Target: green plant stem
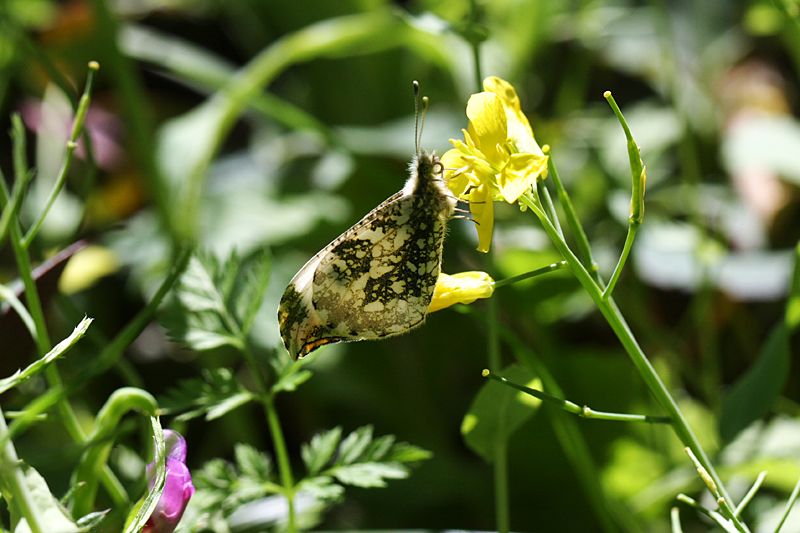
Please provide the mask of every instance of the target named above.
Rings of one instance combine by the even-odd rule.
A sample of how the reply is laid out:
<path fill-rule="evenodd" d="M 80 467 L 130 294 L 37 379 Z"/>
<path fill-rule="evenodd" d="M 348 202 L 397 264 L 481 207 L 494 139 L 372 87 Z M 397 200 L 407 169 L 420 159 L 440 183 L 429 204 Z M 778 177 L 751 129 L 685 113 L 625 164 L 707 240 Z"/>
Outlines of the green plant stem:
<path fill-rule="evenodd" d="M 629 226 L 623 250 L 613 273 L 607 287 L 606 287 L 601 296 L 603 300 L 607 300 L 611 295 L 620 276 L 628 257 L 637 231 L 641 223 L 640 222 L 631 220 Z"/>
<path fill-rule="evenodd" d="M 7 438 L 8 430 L 2 410 L 0 408 L 0 438 L 6 442 L 0 451 L 0 476 L 2 480 L 3 492 L 7 491 L 11 494 L 4 495 L 4 499 L 11 505 L 15 506 L 20 515 L 25 518 L 32 533 L 46 533 L 47 529 L 43 526 L 43 519 L 40 515 L 29 490 L 24 474 L 20 468 L 21 464 L 11 439 Z"/>
<path fill-rule="evenodd" d="M 282 430 L 274 404 L 272 394 L 263 396 L 263 400 L 273 441 L 282 483 L 287 500 L 288 508 L 288 520 L 287 529 L 289 533 L 293 533 L 297 532 L 296 515 L 294 504 L 294 494 L 295 490 L 294 481 L 288 454 Z"/>
<path fill-rule="evenodd" d="M 498 533 L 508 533 L 510 529 L 510 509 L 508 485 L 508 470 L 507 441 L 497 444 L 494 460 L 494 477 L 496 524 Z M 489 367 L 494 372 L 499 372 L 501 365 L 497 312 L 497 298 L 490 298 L 487 303 L 487 351 Z"/>
<path fill-rule="evenodd" d="M 576 241 L 579 250 L 583 258 L 585 267 L 598 286 L 602 287 L 603 283 L 599 273 L 599 268 L 593 256 L 587 237 L 569 196 L 559 176 L 552 155 L 548 159 L 548 169 L 555 185 L 559 201 L 564 211 L 567 223 Z"/>
<path fill-rule="evenodd" d="M 85 88 L 77 109 L 70 137 L 66 144 L 66 154 L 59 173 L 44 207 L 34 223 L 29 229 L 22 242 L 23 247 L 27 249 L 39 230 L 63 186 L 72 160 L 73 153 L 77 146 L 77 141 L 83 131 L 85 121 L 91 99 L 91 93 L 95 72 L 100 68 L 96 62 L 90 62 Z"/>
<path fill-rule="evenodd" d="M 738 517 L 755 495 L 763 483 L 768 471 L 762 471 L 758 476 L 756 480 L 746 494 L 739 503 L 736 507 L 735 511 L 735 515 Z"/>
<path fill-rule="evenodd" d="M 519 199 L 536 214 L 552 241 L 569 265 L 577 279 L 587 291 L 619 339 L 644 381 L 668 416 L 672 419 L 672 426 L 676 434 L 683 444 L 692 450 L 700 462 L 718 486 L 721 494 L 726 500 L 730 499 L 716 471 L 675 401 L 640 347 L 613 299 L 604 300 L 600 290 L 582 264 L 561 238 L 540 207 L 526 194 Z M 735 518 L 734 523 L 739 531 L 746 532 L 745 527 Z"/>
<path fill-rule="evenodd" d="M 587 406 L 580 406 L 573 402 L 556 397 L 544 392 L 521 385 L 511 381 L 493 372 L 488 371 L 484 371 L 484 376 L 544 401 L 549 402 L 559 407 L 569 413 L 577 415 L 581 418 L 603 420 L 610 420 L 632 422 L 663 423 L 670 424 L 672 419 L 666 417 L 647 415 L 639 415 L 620 413 L 614 413 L 598 411 L 592 409 Z"/>
<path fill-rule="evenodd" d="M 776 528 L 774 533 L 779 533 L 791 510 L 795 502 L 800 494 L 800 480 L 798 480 L 788 500 L 782 517 L 780 522 Z"/>
<path fill-rule="evenodd" d="M 562 261 L 526 273 L 496 281 L 492 284 L 495 289 L 504 286 L 547 273 L 569 267 L 566 261 Z"/>
<path fill-rule="evenodd" d="M 563 240 L 564 236 L 552 199 L 546 186 L 542 180 L 536 180 L 536 194 L 542 204 L 544 212 L 545 212 L 553 225 Z"/>
<path fill-rule="evenodd" d="M 88 446 L 75 470 L 72 485 L 77 487 L 73 494 L 72 517 L 77 519 L 88 514 L 93 511 L 98 487 L 98 476 L 106 465 L 113 445 L 112 434 L 119 424 L 123 415 L 132 410 L 137 410 L 154 417 L 158 410 L 158 404 L 152 395 L 141 389 L 130 387 L 126 387 L 115 390 L 98 413 L 95 422 L 92 432 L 86 440 Z"/>

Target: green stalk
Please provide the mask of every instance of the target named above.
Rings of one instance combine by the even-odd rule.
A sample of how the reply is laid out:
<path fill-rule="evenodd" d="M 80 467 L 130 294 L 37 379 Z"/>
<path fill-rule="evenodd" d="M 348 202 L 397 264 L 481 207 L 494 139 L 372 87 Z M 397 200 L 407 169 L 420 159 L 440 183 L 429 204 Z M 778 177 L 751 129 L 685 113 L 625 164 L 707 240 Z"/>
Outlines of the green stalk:
<path fill-rule="evenodd" d="M 537 276 L 557 270 L 569 267 L 566 261 L 561 261 L 547 266 L 512 277 L 500 280 L 494 282 L 493 285 L 494 289 L 504 286 Z"/>
<path fill-rule="evenodd" d="M 535 204 L 526 194 L 519 198 L 535 213 L 553 242 L 567 262 L 578 280 L 585 288 L 615 333 L 648 387 L 672 421 L 672 427 L 682 443 L 692 451 L 717 485 L 722 496 L 730 503 L 731 500 L 712 464 L 673 398 L 638 344 L 612 297 L 604 300 L 601 292 L 579 260 L 559 236 L 540 206 Z M 747 530 L 738 519 L 734 518 L 734 523 L 740 532 L 745 533 Z"/>
<path fill-rule="evenodd" d="M 8 429 L 2 409 L 0 409 L 0 438 L 6 442 L 0 452 L 0 477 L 4 491 L 10 492 L 3 497 L 9 505 L 15 507 L 21 516 L 25 518 L 32 533 L 47 533 L 42 523 L 44 519 L 39 513 L 34 501 L 34 496 L 30 493 L 24 474 L 20 468 L 20 462 L 13 444 L 10 438 L 6 438 L 8 433 Z"/>
<path fill-rule="evenodd" d="M 510 387 L 535 397 L 543 401 L 556 405 L 566 412 L 573 414 L 586 419 L 609 420 L 631 422 L 664 423 L 671 424 L 671 419 L 664 417 L 648 415 L 640 415 L 621 413 L 613 413 L 593 410 L 587 406 L 580 406 L 571 401 L 556 397 L 547 393 L 518 384 L 487 370 L 484 370 L 484 376 Z"/>
<path fill-rule="evenodd" d="M 71 162 L 74 150 L 77 146 L 77 141 L 83 131 L 85 119 L 87 114 L 90 103 L 90 96 L 93 84 L 94 74 L 99 68 L 98 62 L 93 61 L 89 63 L 89 70 L 83 95 L 82 95 L 77 109 L 72 131 L 69 139 L 66 144 L 66 154 L 58 176 L 55 182 L 45 205 L 38 217 L 25 236 L 22 243 L 24 248 L 28 248 L 38 232 L 46 217 L 62 188 L 65 181 Z"/>
<path fill-rule="evenodd" d="M 497 445 L 494 460 L 494 484 L 495 492 L 496 524 L 498 533 L 508 533 L 510 529 L 510 511 L 508 481 L 508 470 L 507 441 L 503 442 Z M 499 372 L 501 365 L 497 315 L 497 298 L 490 298 L 488 302 L 487 325 L 487 350 L 489 367 L 494 372 Z"/>
<path fill-rule="evenodd" d="M 281 479 L 288 505 L 288 520 L 287 529 L 289 533 L 297 533 L 296 514 L 294 504 L 294 494 L 295 490 L 294 481 L 288 454 L 282 430 L 274 404 L 273 395 L 269 394 L 261 398 L 266 412 L 276 454 Z"/>
<path fill-rule="evenodd" d="M 603 286 L 599 273 L 599 268 L 593 256 L 587 237 L 569 196 L 558 174 L 553 158 L 549 156 L 548 161 L 548 169 L 555 185 L 559 201 L 564 211 L 567 223 L 577 243 L 578 248 L 583 258 L 585 266 L 598 286 Z"/>
<path fill-rule="evenodd" d="M 602 299 L 606 300 L 610 297 L 619 278 L 629 255 L 635 235 L 641 223 L 641 222 L 631 220 L 629 226 L 624 247 L 614 271 L 608 285 L 602 293 Z"/>

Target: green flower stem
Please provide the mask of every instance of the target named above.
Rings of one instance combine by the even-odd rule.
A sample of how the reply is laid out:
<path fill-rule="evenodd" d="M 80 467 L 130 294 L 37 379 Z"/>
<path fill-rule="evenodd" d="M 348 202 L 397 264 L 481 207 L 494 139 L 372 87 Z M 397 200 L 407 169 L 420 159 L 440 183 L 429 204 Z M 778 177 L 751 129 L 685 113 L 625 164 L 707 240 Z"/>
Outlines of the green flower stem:
<path fill-rule="evenodd" d="M 756 480 L 746 494 L 742 499 L 737 506 L 735 510 L 735 515 L 738 517 L 755 495 L 762 485 L 765 478 L 769 471 L 762 471 L 758 476 Z"/>
<path fill-rule="evenodd" d="M 731 501 L 719 477 L 709 459 L 679 408 L 638 344 L 613 299 L 604 300 L 600 291 L 587 271 L 567 245 L 560 237 L 541 208 L 532 201 L 526 194 L 519 199 L 536 214 L 552 241 L 569 265 L 577 279 L 587 291 L 616 334 L 644 381 L 666 413 L 672 420 L 672 427 L 682 443 L 693 451 L 700 463 L 708 472 L 719 488 L 720 492 L 726 500 Z M 746 528 L 737 520 L 733 520 L 738 530 L 744 532 Z"/>
<path fill-rule="evenodd" d="M 552 199 L 546 186 L 542 180 L 536 180 L 536 190 L 545 212 L 553 225 L 563 240 L 564 236 Z"/>
<path fill-rule="evenodd" d="M 602 294 L 602 299 L 606 301 L 610 297 L 619 278 L 629 255 L 635 235 L 641 223 L 632 220 L 631 219 L 623 249 L 615 269 L 609 282 Z"/>
<path fill-rule="evenodd" d="M 15 113 L 11 116 L 13 135 L 15 139 L 21 139 L 14 144 L 14 155 L 15 169 L 22 168 L 23 172 L 15 172 L 14 187 L 9 199 L 9 194 L 6 188 L 4 176 L 0 172 L 0 181 L 2 181 L 2 191 L 1 195 L 3 211 L 0 217 L 0 243 L 4 242 L 9 231 L 11 224 L 16 223 L 18 212 L 28 184 L 33 176 L 33 172 L 28 172 L 24 157 L 26 147 L 24 126 L 19 115 Z"/>
<path fill-rule="evenodd" d="M 77 487 L 73 494 L 73 503 L 72 512 L 73 518 L 77 519 L 93 511 L 98 487 L 98 478 L 107 462 L 111 450 L 114 443 L 112 436 L 124 415 L 130 411 L 137 410 L 150 416 L 156 416 L 158 411 L 158 404 L 152 395 L 141 389 L 130 387 L 125 387 L 116 390 L 108 399 L 97 415 L 93 429 L 87 440 L 88 447 L 84 453 L 75 470 L 72 484 Z"/>
<path fill-rule="evenodd" d="M 273 441 L 274 451 L 278 461 L 278 466 L 284 495 L 287 499 L 288 509 L 288 515 L 287 532 L 292 533 L 297 533 L 296 514 L 294 500 L 296 489 L 288 453 L 278 415 L 274 405 L 274 395 L 270 390 L 254 355 L 247 344 L 245 336 L 235 319 L 223 310 L 222 315 L 230 330 L 239 342 L 239 347 L 255 379 L 259 392 L 258 397 L 264 408 Z"/>
<path fill-rule="evenodd" d="M 560 179 L 552 156 L 548 158 L 548 169 L 555 185 L 559 201 L 564 211 L 567 223 L 577 243 L 578 248 L 584 260 L 584 265 L 599 287 L 603 287 L 603 283 L 599 273 L 599 268 L 593 256 L 587 237 L 569 196 Z"/>
<path fill-rule="evenodd" d="M 569 267 L 566 261 L 561 261 L 526 273 L 496 281 L 492 284 L 495 289 L 504 286 L 547 273 Z"/>
<path fill-rule="evenodd" d="M 90 98 L 94 77 L 94 73 L 100 68 L 97 62 L 92 61 L 88 64 L 89 70 L 83 94 L 81 98 L 77 109 L 71 134 L 66 146 L 66 154 L 58 177 L 55 182 L 45 205 L 35 222 L 31 227 L 23 240 L 23 247 L 28 248 L 38 232 L 44 220 L 61 190 L 65 181 L 71 162 L 74 150 L 77 146 L 77 141 L 82 133 L 91 98 Z"/>
<path fill-rule="evenodd" d="M 494 477 L 496 524 L 498 533 L 508 533 L 510 529 L 510 509 L 508 483 L 508 464 L 507 441 L 497 444 L 494 465 Z M 501 364 L 497 314 L 497 298 L 490 298 L 487 303 L 487 350 L 489 367 L 495 372 L 499 372 Z"/>
<path fill-rule="evenodd" d="M 582 407 L 570 401 L 559 398 L 538 390 L 527 387 L 510 381 L 505 378 L 487 370 L 484 370 L 483 375 L 510 387 L 535 397 L 543 401 L 549 402 L 558 406 L 565 411 L 586 419 L 609 420 L 632 422 L 663 423 L 670 424 L 672 420 L 667 417 L 618 413 L 612 413 L 593 410 L 586 406 Z"/>
<path fill-rule="evenodd" d="M 795 502 L 800 494 L 800 480 L 798 480 L 788 500 L 782 517 L 780 522 L 776 528 L 774 533 L 779 533 L 791 510 Z"/>
<path fill-rule="evenodd" d="M 720 513 L 706 509 L 692 498 L 683 494 L 679 494 L 676 499 L 690 506 L 699 512 L 705 515 L 717 523 L 725 531 L 729 533 L 734 533 L 738 530 L 732 528 L 729 522 Z"/>
<path fill-rule="evenodd" d="M 44 519 L 39 513 L 35 503 L 33 495 L 29 491 L 25 476 L 20 467 L 20 462 L 11 439 L 7 438 L 8 430 L 2 410 L 0 408 L 0 439 L 4 440 L 5 444 L 0 450 L 0 480 L 3 492 L 9 492 L 3 496 L 9 506 L 13 506 L 21 516 L 25 518 L 32 533 L 46 533 L 47 530 L 43 523 Z"/>
<path fill-rule="evenodd" d="M 288 520 L 287 529 L 289 533 L 297 533 L 296 513 L 294 505 L 294 496 L 295 490 L 294 481 L 288 454 L 282 430 L 274 404 L 273 395 L 268 394 L 263 396 L 263 400 L 274 445 L 276 457 L 277 457 L 281 480 L 288 505 Z"/>

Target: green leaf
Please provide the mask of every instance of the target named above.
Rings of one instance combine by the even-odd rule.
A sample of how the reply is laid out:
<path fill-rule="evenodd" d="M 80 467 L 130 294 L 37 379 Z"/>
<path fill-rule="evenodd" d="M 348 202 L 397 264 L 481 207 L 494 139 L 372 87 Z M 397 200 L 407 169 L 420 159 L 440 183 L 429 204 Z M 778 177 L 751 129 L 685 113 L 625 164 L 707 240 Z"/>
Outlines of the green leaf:
<path fill-rule="evenodd" d="M 325 466 L 331 462 L 341 437 L 342 430 L 341 426 L 314 436 L 309 444 L 302 444 L 301 455 L 309 475 L 313 476 L 320 472 Z"/>
<path fill-rule="evenodd" d="M 242 259 L 233 251 L 223 264 L 209 252 L 197 251 L 190 261 L 177 290 L 177 301 L 162 314 L 162 321 L 174 341 L 186 343 L 194 349 L 201 351 L 228 345 L 239 348 L 244 344 L 245 338 L 262 303 L 269 277 L 270 254 L 264 248 Z"/>
<path fill-rule="evenodd" d="M 301 487 L 303 491 L 306 491 L 319 500 L 328 501 L 338 501 L 344 496 L 344 487 L 336 483 L 332 476 L 319 476 L 312 478 L 308 478 L 301 481 Z"/>
<path fill-rule="evenodd" d="M 373 426 L 367 425 L 355 430 L 342 441 L 339 447 L 338 453 L 338 457 L 334 464 L 337 465 L 345 465 L 350 464 L 359 459 L 372 440 Z"/>
<path fill-rule="evenodd" d="M 732 440 L 740 431 L 765 414 L 784 389 L 788 375 L 791 355 L 786 324 L 782 322 L 773 327 L 756 360 L 743 376 L 733 385 L 723 401 L 719 424 L 720 436 L 726 441 Z"/>
<path fill-rule="evenodd" d="M 345 484 L 362 487 L 386 487 L 386 479 L 402 479 L 407 477 L 409 472 L 407 468 L 399 464 L 385 463 L 359 463 L 357 464 L 347 465 L 334 468 L 329 472 L 339 481 Z"/>
<path fill-rule="evenodd" d="M 104 517 L 108 514 L 109 510 L 104 510 L 106 511 L 93 512 L 81 517 L 77 522 L 80 533 L 89 533 L 95 530 L 101 530 L 99 526 L 103 523 Z"/>
<path fill-rule="evenodd" d="M 156 466 L 155 479 L 152 487 L 136 515 L 126 528 L 124 533 L 139 533 L 144 526 L 147 520 L 155 509 L 163 493 L 166 480 L 166 454 L 163 431 L 160 423 L 158 417 L 150 417 L 155 445 L 154 460 Z"/>
<path fill-rule="evenodd" d="M 422 448 L 405 442 L 401 442 L 393 445 L 385 459 L 386 461 L 405 463 L 412 463 L 424 460 L 430 459 L 434 454 L 430 451 Z"/>
<path fill-rule="evenodd" d="M 299 370 L 295 369 L 295 370 L 284 373 L 286 374 L 281 375 L 277 382 L 271 387 L 271 391 L 273 394 L 281 391 L 293 392 L 300 385 L 312 377 L 313 373 L 309 370 Z"/>
<path fill-rule="evenodd" d="M 259 482 L 271 480 L 272 474 L 272 465 L 268 456 L 259 452 L 251 446 L 239 443 L 235 445 L 234 452 L 236 462 L 243 477 L 247 477 Z"/>
<path fill-rule="evenodd" d="M 226 368 L 221 368 L 213 370 L 202 369 L 202 378 L 193 378 L 180 381 L 178 387 L 169 390 L 165 398 L 161 398 L 159 403 L 166 414 L 182 413 L 176 419 L 180 421 L 189 420 L 204 415 L 207 421 L 213 420 L 220 417 L 254 399 L 254 395 L 239 384 L 230 370 Z"/>
<path fill-rule="evenodd" d="M 71 334 L 57 345 L 44 356 L 33 363 L 23 370 L 19 370 L 10 377 L 0 380 L 0 394 L 23 383 L 42 371 L 57 358 L 63 356 L 77 341 L 81 339 L 86 332 L 93 319 L 85 317 L 75 328 Z"/>
<path fill-rule="evenodd" d="M 22 482 L 27 490 L 29 503 L 33 506 L 40 519 L 40 525 L 49 533 L 66 533 L 77 532 L 78 528 L 67 515 L 65 511 L 51 492 L 44 478 L 33 468 L 21 462 L 16 465 L 23 477 Z M 16 524 L 12 528 L 15 533 L 29 533 L 31 529 L 26 519 L 19 514 L 19 510 L 15 504 L 13 498 L 9 501 L 11 494 L 6 487 L 4 496 L 8 501 L 12 524 Z"/>
<path fill-rule="evenodd" d="M 523 393 L 492 380 L 487 380 L 477 395 L 462 422 L 461 431 L 468 446 L 490 463 L 495 460 L 498 446 L 507 442 L 517 429 L 537 412 L 540 402 Z M 527 368 L 512 364 L 499 373 L 511 381 L 534 388 L 541 388 L 538 378 Z"/>
<path fill-rule="evenodd" d="M 231 298 L 233 308 L 244 335 L 248 332 L 262 303 L 269 280 L 271 261 L 269 250 L 265 248 L 257 251 L 243 260 L 237 271 L 236 283 L 233 287 Z"/>

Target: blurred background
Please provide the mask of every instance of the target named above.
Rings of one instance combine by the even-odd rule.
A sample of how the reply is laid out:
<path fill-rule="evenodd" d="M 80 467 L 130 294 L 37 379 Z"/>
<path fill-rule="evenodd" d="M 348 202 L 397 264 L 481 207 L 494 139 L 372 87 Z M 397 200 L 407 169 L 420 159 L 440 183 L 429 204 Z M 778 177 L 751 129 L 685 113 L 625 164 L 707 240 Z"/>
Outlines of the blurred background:
<path fill-rule="evenodd" d="M 482 76 L 498 76 L 514 84 L 539 143 L 548 145 L 607 279 L 624 244 L 630 198 L 630 173 L 622 130 L 602 94 L 612 90 L 640 147 L 648 176 L 645 220 L 614 296 L 630 326 L 738 496 L 761 468 L 773 469 L 748 519 L 765 529 L 800 474 L 800 394 L 796 339 L 782 329 L 800 228 L 800 124 L 798 120 L 800 28 L 795 7 L 769 1 L 664 2 L 500 0 L 340 1 L 178 0 L 4 0 L 0 9 L 0 132 L 9 131 L 11 113 L 20 113 L 28 130 L 28 159 L 37 172 L 21 215 L 31 221 L 40 210 L 60 167 L 71 117 L 91 59 L 101 64 L 86 124 L 92 147 L 81 146 L 63 191 L 32 250 L 41 261 L 82 238 L 90 245 L 74 255 L 58 288 L 52 282 L 47 310 L 54 338 L 63 338 L 85 313 L 96 319 L 89 336 L 59 365 L 66 379 L 91 363 L 94 355 L 148 300 L 169 267 L 177 244 L 192 239 L 220 257 L 268 247 L 272 254 L 271 281 L 250 338 L 262 354 L 281 350 L 275 311 L 284 288 L 303 262 L 403 185 L 414 148 L 413 79 L 431 101 L 421 145 L 442 154 L 468 125 L 464 111 L 469 94 L 477 92 L 475 42 Z M 482 384 L 481 370 L 487 366 L 485 303 L 433 313 L 422 328 L 394 339 L 324 347 L 312 365 L 313 379 L 277 400 L 291 455 L 299 466 L 299 446 L 320 431 L 341 425 L 347 432 L 365 424 L 432 451 L 435 457 L 385 489 L 347 489 L 345 502 L 326 514 L 322 529 L 494 529 L 493 468 L 465 445 L 460 424 Z M 678 442 L 667 428 L 577 420 L 579 432 L 616 519 L 598 512 L 567 443 L 554 429 L 552 412 L 542 408 L 509 442 L 511 525 L 514 531 L 668 531 L 669 508 L 678 492 L 701 493 Z M 659 409 L 593 302 L 566 270 L 498 289 L 495 295 L 499 317 L 573 402 L 600 410 L 660 415 Z M 127 351 L 123 362 L 71 398 L 78 412 L 92 417 L 114 389 L 130 383 L 161 395 L 206 367 L 242 372 L 240 359 L 225 348 L 198 353 L 169 342 L 163 327 L 153 322 Z M 498 203 L 492 253 L 480 254 L 472 222 L 452 220 L 444 252 L 443 271 L 486 270 L 498 281 L 561 260 L 532 213 Z M 192 469 L 215 457 L 229 458 L 237 441 L 272 450 L 263 412 L 249 404 L 217 420 L 171 424 L 186 435 Z M 79 453 L 58 423 L 36 425 L 16 443 L 20 454 L 46 476 L 55 494 L 63 494 Z M 119 436 L 111 464 L 131 487 L 143 487 L 134 457 L 149 445 L 133 419 Z M 0 321 L 0 368 L 4 377 L 33 360 L 27 332 Z M 45 390 L 45 382 L 34 380 L 2 398 L 4 410 L 19 408 Z M 0 134 L 0 168 L 9 183 L 12 175 L 10 137 Z M 17 276 L 9 246 L 0 250 L 0 275 L 5 283 Z M 710 527 L 684 508 L 686 531 L 706 531 Z M 504 362 L 520 358 L 503 343 Z"/>

